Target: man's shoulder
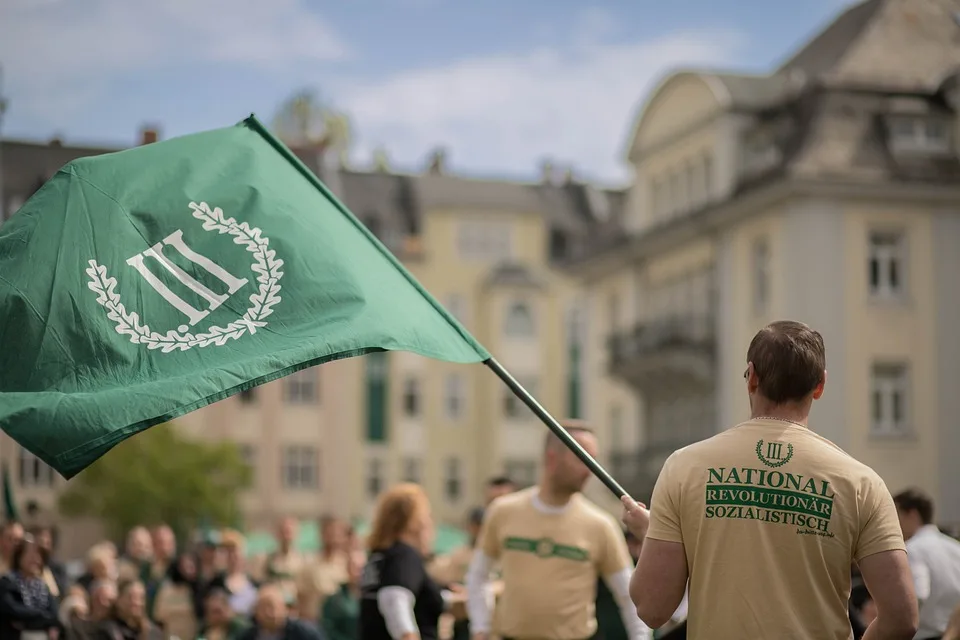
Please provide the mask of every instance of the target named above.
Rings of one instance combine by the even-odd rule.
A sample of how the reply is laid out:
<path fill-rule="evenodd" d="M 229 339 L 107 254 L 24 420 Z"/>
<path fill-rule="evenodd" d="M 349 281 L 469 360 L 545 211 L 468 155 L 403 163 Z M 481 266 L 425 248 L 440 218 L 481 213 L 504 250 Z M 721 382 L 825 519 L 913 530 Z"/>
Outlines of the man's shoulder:
<path fill-rule="evenodd" d="M 502 513 L 506 511 L 512 511 L 526 509 L 532 505 L 532 500 L 537 490 L 536 486 L 533 486 L 500 496 L 491 502 L 487 509 L 488 514 Z"/>

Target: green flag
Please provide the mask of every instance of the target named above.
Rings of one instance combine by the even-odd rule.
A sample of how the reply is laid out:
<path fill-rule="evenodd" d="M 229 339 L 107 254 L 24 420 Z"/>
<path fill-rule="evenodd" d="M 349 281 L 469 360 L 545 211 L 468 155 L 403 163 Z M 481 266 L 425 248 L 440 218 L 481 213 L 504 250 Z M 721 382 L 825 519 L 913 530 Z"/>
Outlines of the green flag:
<path fill-rule="evenodd" d="M 19 520 L 19 513 L 13 493 L 13 488 L 7 464 L 4 462 L 0 471 L 2 475 L 3 511 L 3 520 L 8 522 Z"/>
<path fill-rule="evenodd" d="M 296 157 L 252 117 L 235 126 L 71 162 L 50 179 L 0 231 L 0 425 L 11 437 L 69 479 L 121 441 L 149 427 L 309 366 L 379 350 L 404 350 L 460 364 L 488 360 L 488 352 L 445 311 Z"/>

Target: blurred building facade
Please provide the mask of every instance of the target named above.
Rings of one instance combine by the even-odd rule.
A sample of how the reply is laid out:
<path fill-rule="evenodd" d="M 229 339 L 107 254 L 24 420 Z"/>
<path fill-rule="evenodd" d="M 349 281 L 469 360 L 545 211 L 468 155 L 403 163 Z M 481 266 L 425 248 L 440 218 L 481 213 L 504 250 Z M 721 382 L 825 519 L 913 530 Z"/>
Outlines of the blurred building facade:
<path fill-rule="evenodd" d="M 428 489 L 440 520 L 458 524 L 482 498 L 485 482 L 494 475 L 508 474 L 522 484 L 534 482 L 546 430 L 486 367 L 446 364 L 407 353 L 383 353 L 341 361 L 306 370 L 240 394 L 175 421 L 197 437 L 235 440 L 254 471 L 254 487 L 242 498 L 248 526 L 267 527 L 284 514 L 313 519 L 323 512 L 365 518 L 380 490 L 401 479 L 420 482 Z M 524 183 L 470 179 L 449 174 L 443 152 L 433 153 L 421 174 L 392 173 L 384 156 L 368 172 L 346 168 L 334 151 L 321 145 L 296 150 L 300 157 L 454 315 L 558 418 L 584 416 L 583 300 L 571 276 L 553 267 L 583 246 L 591 229 L 622 207 L 622 192 L 598 190 L 547 164 L 540 182 Z M 55 140 L 48 144 L 5 141 L 3 151 L 8 212 L 12 213 L 63 164 L 76 157 L 106 152 L 111 149 L 74 148 Z M 48 467 L 4 436 L 0 452 L 17 481 L 17 499 L 22 502 L 34 501 L 49 513 L 55 511 L 56 494 L 63 483 Z M 140 143 L 155 142 L 158 133 L 147 128 Z"/>
<path fill-rule="evenodd" d="M 295 151 L 438 299 L 557 417 L 586 417 L 599 431 L 603 462 L 638 497 L 648 496 L 663 460 L 675 449 L 738 423 L 749 414 L 742 379 L 747 342 L 765 322 L 786 317 L 807 321 L 823 332 L 828 350 L 829 389 L 813 414 L 815 429 L 879 471 L 893 491 L 915 484 L 935 495 L 943 522 L 960 523 L 960 475 L 953 459 L 960 454 L 960 337 L 960 293 L 954 283 L 960 271 L 960 25 L 951 0 L 869 0 L 847 10 L 769 76 L 689 69 L 669 76 L 646 98 L 625 144 L 635 179 L 622 191 L 595 188 L 547 165 L 538 184 L 471 179 L 451 174 L 442 150 L 433 154 L 420 174 L 395 173 L 382 153 L 366 172 L 345 166 L 340 153 L 320 145 Z M 403 479 L 424 483 L 443 521 L 456 522 L 480 499 L 487 477 L 505 472 L 524 484 L 534 479 L 545 429 L 485 367 L 449 365 L 400 352 L 332 362 L 232 397 L 177 421 L 195 435 L 236 440 L 254 470 L 254 487 L 243 499 L 249 527 L 269 526 L 278 515 L 364 517 L 380 489 Z M 73 158 L 114 150 L 68 146 L 57 140 L 48 143 L 2 142 L 3 212 L 10 216 L 56 170 Z M 63 480 L 0 433 L 0 457 L 12 471 L 18 499 L 52 511 Z M 593 482 L 591 495 L 614 509 L 606 490 Z M 145 129 L 141 143 L 157 140 L 156 131 Z"/>
<path fill-rule="evenodd" d="M 784 318 L 803 320 L 823 332 L 827 348 L 828 383 L 825 397 L 814 405 L 813 428 L 880 472 L 893 492 L 914 485 L 933 493 L 943 522 L 960 523 L 960 472 L 954 460 L 960 452 L 960 399 L 956 391 L 960 373 L 960 288 L 960 136 L 960 16 L 953 0 L 916 2 L 872 0 L 853 6 L 768 76 L 692 69 L 671 74 L 645 100 L 627 144 L 627 158 L 635 173 L 621 221 L 602 233 L 571 268 L 584 279 L 593 317 L 590 352 L 588 396 L 616 380 L 642 398 L 643 443 L 634 451 L 622 450 L 612 467 L 637 495 L 648 496 L 665 457 L 678 448 L 741 422 L 750 414 L 742 377 L 747 346 L 754 333 L 769 321 Z"/>

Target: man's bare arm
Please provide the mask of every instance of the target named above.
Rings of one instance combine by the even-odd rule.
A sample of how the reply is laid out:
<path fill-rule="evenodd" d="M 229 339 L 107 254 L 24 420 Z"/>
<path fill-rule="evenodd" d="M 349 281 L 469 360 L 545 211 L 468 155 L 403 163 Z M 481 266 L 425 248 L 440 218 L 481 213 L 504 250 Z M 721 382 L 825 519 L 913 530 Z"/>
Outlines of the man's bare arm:
<path fill-rule="evenodd" d="M 858 564 L 865 584 L 877 608 L 877 616 L 864 635 L 862 640 L 911 640 L 917 631 L 919 612 L 913 581 L 906 554 L 904 550 L 892 550 L 869 555 L 859 560 Z"/>
<path fill-rule="evenodd" d="M 681 603 L 686 589 L 688 574 L 685 551 L 682 543 L 645 538 L 639 560 L 630 583 L 630 596 L 636 606 L 639 618 L 652 629 L 660 628 L 669 620 Z"/>

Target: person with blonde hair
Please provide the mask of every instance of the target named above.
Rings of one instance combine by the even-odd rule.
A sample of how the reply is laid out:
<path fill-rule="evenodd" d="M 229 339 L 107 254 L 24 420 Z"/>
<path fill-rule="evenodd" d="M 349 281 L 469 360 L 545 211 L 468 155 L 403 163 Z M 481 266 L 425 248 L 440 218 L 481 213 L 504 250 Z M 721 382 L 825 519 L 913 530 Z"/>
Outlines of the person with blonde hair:
<path fill-rule="evenodd" d="M 226 569 L 219 584 L 230 594 L 230 605 L 234 612 L 241 615 L 249 615 L 253 610 L 257 598 L 258 588 L 246 569 L 245 560 L 245 537 L 237 531 L 229 529 L 223 532 L 221 536 L 221 546 L 225 553 Z"/>
<path fill-rule="evenodd" d="M 439 619 L 445 608 L 443 589 L 428 575 L 424 559 L 432 547 L 435 531 L 429 502 L 422 488 L 418 484 L 404 483 L 395 486 L 380 495 L 367 542 L 369 557 L 362 574 L 360 586 L 361 594 L 359 640 L 437 640 Z"/>

